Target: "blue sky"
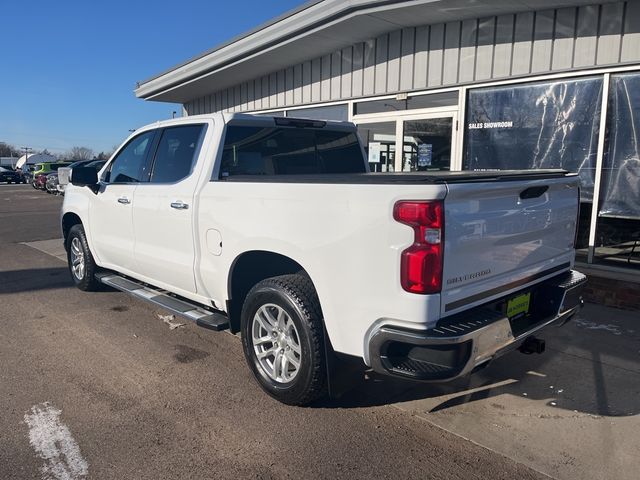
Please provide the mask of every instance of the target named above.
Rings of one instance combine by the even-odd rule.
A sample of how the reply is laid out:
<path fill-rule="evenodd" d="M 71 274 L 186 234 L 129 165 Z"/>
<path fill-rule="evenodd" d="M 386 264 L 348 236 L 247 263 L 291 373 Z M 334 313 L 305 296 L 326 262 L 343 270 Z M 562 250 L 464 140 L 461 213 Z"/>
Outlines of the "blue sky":
<path fill-rule="evenodd" d="M 233 1 L 209 0 L 155 1 L 0 0 L 0 140 L 19 147 L 29 146 L 37 150 L 46 148 L 55 153 L 61 153 L 74 146 L 86 146 L 97 152 L 110 150 L 124 140 L 129 130 L 160 119 L 170 118 L 173 110 L 181 111 L 179 105 L 144 101 L 136 98 L 133 92 L 136 81 L 144 80 L 219 44 L 301 4 L 304 0 L 239 0 Z"/>

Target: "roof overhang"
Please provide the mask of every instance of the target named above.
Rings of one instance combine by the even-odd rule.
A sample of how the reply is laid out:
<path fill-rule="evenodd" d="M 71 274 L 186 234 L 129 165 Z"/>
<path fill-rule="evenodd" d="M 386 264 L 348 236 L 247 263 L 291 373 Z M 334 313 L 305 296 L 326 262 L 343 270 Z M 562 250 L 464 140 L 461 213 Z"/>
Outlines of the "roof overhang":
<path fill-rule="evenodd" d="M 193 99 L 332 52 L 349 45 L 371 39 L 386 32 L 402 28 L 497 15 L 592 4 L 592 0 L 350 0 L 314 0 L 224 44 L 219 46 L 139 84 L 135 90 L 136 96 L 147 100 L 180 103 L 185 103 Z"/>

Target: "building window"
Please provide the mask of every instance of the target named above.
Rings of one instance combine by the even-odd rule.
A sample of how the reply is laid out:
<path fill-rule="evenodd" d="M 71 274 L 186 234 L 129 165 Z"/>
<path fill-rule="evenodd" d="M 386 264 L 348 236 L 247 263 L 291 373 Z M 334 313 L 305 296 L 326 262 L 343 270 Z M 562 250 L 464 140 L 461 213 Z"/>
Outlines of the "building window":
<path fill-rule="evenodd" d="M 530 169 L 561 168 L 580 173 L 582 202 L 592 202 L 596 162 L 602 89 L 602 77 L 579 78 L 475 89 L 468 92 L 463 163 L 465 169 Z"/>
<path fill-rule="evenodd" d="M 459 92 L 457 91 L 436 93 L 432 94 L 412 96 L 404 100 L 387 99 L 360 102 L 354 103 L 354 115 L 388 112 L 392 112 L 408 110 L 454 106 L 458 106 L 458 100 Z"/>
<path fill-rule="evenodd" d="M 274 111 L 262 113 L 255 114 L 258 115 L 262 116 L 281 117 L 285 117 L 285 111 L 281 110 L 282 111 Z"/>
<path fill-rule="evenodd" d="M 348 121 L 348 107 L 345 103 L 341 105 L 336 105 L 289 110 L 287 112 L 287 117 L 321 120 Z"/>
<path fill-rule="evenodd" d="M 614 260 L 640 264 L 640 73 L 611 75 L 608 101 L 607 120 L 607 135 L 604 152 L 598 216 L 595 239 L 596 255 L 601 259 Z"/>
<path fill-rule="evenodd" d="M 603 77 L 585 77 L 574 79 L 558 80 L 485 88 L 470 90 L 468 95 L 465 128 L 465 145 L 463 157 L 463 168 L 475 170 L 492 169 L 531 169 L 562 168 L 579 174 L 581 185 L 581 207 L 578 231 L 578 248 L 586 248 L 589 236 L 602 98 Z"/>

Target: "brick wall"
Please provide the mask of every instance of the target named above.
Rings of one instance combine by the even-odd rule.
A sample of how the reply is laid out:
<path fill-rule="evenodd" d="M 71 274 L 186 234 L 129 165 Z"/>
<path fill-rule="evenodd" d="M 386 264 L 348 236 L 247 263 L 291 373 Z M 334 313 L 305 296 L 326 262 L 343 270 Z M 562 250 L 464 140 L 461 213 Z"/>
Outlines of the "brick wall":
<path fill-rule="evenodd" d="M 635 283 L 596 276 L 592 274 L 588 276 L 588 282 L 585 288 L 585 301 L 598 304 L 629 310 L 640 310 L 640 283 Z"/>

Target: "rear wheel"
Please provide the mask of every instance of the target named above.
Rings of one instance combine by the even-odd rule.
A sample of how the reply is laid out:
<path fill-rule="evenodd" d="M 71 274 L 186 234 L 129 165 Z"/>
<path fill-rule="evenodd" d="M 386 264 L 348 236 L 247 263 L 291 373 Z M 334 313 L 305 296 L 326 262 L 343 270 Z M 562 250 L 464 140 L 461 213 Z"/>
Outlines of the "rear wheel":
<path fill-rule="evenodd" d="M 98 289 L 100 285 L 94 276 L 97 270 L 97 266 L 90 251 L 83 226 L 80 224 L 75 224 L 70 230 L 67 239 L 67 252 L 69 269 L 74 283 L 80 290 L 87 291 L 94 291 Z"/>
<path fill-rule="evenodd" d="M 243 306 L 241 318 L 241 332 L 243 347 L 246 359 L 255 377 L 263 389 L 271 396 L 284 403 L 291 405 L 306 405 L 325 395 L 327 390 L 323 327 L 319 301 L 311 280 L 305 275 L 295 274 L 269 278 L 258 283 L 248 294 Z"/>

